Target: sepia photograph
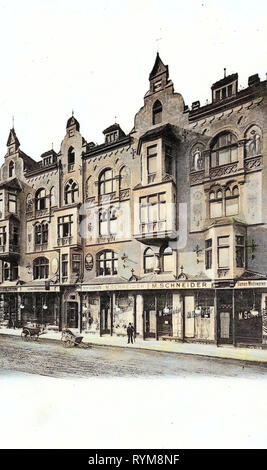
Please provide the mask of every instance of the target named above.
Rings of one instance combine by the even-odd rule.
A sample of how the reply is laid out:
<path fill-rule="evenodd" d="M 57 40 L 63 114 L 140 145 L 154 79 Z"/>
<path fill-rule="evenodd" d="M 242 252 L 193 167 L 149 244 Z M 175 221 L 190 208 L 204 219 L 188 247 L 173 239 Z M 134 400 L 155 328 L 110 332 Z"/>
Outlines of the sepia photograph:
<path fill-rule="evenodd" d="M 0 343 L 0 448 L 16 450 L 86 449 L 83 465 L 179 465 L 181 449 L 267 449 L 267 132 L 267 1 L 171 0 L 75 0 L 0 0 Z"/>

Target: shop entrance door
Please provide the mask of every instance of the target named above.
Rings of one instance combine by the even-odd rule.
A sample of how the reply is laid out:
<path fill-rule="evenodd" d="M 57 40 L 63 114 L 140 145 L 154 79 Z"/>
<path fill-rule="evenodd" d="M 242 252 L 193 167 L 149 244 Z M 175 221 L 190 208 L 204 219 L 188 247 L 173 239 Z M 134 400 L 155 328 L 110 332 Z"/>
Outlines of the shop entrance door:
<path fill-rule="evenodd" d="M 233 344 L 233 314 L 232 295 L 232 291 L 222 291 L 218 293 L 218 344 Z"/>
<path fill-rule="evenodd" d="M 110 320 L 111 322 L 110 315 L 110 297 L 107 295 L 101 295 L 100 302 L 100 324 L 101 334 L 110 334 Z"/>
<path fill-rule="evenodd" d="M 144 295 L 144 334 L 145 338 L 155 338 L 156 336 L 156 306 L 155 295 L 151 294 L 152 295 Z"/>
<path fill-rule="evenodd" d="M 78 303 L 76 302 L 68 302 L 67 305 L 67 325 L 69 328 L 73 328 L 77 329 L 78 327 Z"/>

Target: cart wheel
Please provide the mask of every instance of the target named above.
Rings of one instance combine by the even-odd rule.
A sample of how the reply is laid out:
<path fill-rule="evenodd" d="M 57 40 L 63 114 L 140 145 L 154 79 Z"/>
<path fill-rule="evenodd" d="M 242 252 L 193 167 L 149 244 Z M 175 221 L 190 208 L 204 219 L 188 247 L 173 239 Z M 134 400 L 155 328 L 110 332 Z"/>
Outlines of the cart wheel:
<path fill-rule="evenodd" d="M 28 341 L 30 338 L 30 334 L 29 330 L 23 330 L 21 334 L 21 338 L 26 341 Z"/>
<path fill-rule="evenodd" d="M 72 341 L 71 340 L 67 340 L 66 343 L 66 347 L 71 347 L 72 345 Z"/>
<path fill-rule="evenodd" d="M 33 340 L 36 341 L 39 339 L 39 335 L 33 335 Z"/>

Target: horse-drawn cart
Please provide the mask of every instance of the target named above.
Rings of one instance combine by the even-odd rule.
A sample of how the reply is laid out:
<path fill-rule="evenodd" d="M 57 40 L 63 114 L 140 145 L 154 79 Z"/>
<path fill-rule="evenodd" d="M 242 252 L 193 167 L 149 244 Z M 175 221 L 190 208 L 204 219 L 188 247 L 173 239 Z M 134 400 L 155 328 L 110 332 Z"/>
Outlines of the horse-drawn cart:
<path fill-rule="evenodd" d="M 43 334 L 44 334 L 45 330 L 43 328 L 39 327 L 32 327 L 24 326 L 21 333 L 21 338 L 26 341 L 30 340 L 34 340 L 37 341 L 40 335 Z"/>
<path fill-rule="evenodd" d="M 79 336 L 74 334 L 70 329 L 66 329 L 62 331 L 62 335 L 61 340 L 63 343 L 65 347 L 73 347 L 78 346 L 86 348 L 90 347 L 89 346 L 88 344 L 82 342 L 83 338 L 83 336 Z"/>

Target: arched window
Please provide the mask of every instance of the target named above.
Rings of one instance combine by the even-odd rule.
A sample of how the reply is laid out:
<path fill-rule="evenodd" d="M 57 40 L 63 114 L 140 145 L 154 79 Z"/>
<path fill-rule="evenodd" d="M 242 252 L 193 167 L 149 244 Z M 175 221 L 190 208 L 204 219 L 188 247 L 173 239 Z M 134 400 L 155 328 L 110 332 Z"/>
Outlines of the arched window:
<path fill-rule="evenodd" d="M 130 187 L 130 182 L 131 178 L 130 171 L 128 167 L 124 166 L 120 171 L 119 176 L 119 180 L 120 190 L 127 189 Z"/>
<path fill-rule="evenodd" d="M 75 151 L 73 147 L 70 147 L 68 151 L 68 171 L 72 171 L 74 170 L 75 158 Z"/>
<path fill-rule="evenodd" d="M 262 133 L 259 127 L 257 126 L 253 126 L 248 129 L 248 130 L 245 135 L 246 139 L 246 147 L 245 156 L 248 157 L 252 157 L 261 154 L 262 150 Z"/>
<path fill-rule="evenodd" d="M 37 257 L 33 262 L 33 275 L 34 279 L 47 279 L 49 275 L 49 261 L 47 258 L 43 257 Z"/>
<path fill-rule="evenodd" d="M 14 163 L 12 160 L 9 164 L 9 177 L 13 177 L 14 173 Z"/>
<path fill-rule="evenodd" d="M 153 125 L 158 124 L 162 122 L 162 105 L 160 101 L 158 100 L 154 103 L 153 108 L 153 117 L 152 119 Z"/>
<path fill-rule="evenodd" d="M 38 224 L 35 227 L 35 245 L 38 245 L 47 244 L 48 240 L 48 225 L 46 222 L 42 222 L 44 223 Z"/>
<path fill-rule="evenodd" d="M 100 276 L 105 276 L 116 275 L 118 272 L 118 259 L 117 255 L 114 251 L 110 250 L 105 250 L 97 254 L 97 275 Z"/>
<path fill-rule="evenodd" d="M 154 254 L 151 248 L 147 248 L 144 253 L 144 272 L 147 273 L 153 272 L 154 268 Z"/>
<path fill-rule="evenodd" d="M 210 218 L 222 217 L 222 211 L 223 207 L 222 200 L 222 192 L 220 189 L 216 191 L 212 190 L 209 194 L 209 210 Z"/>
<path fill-rule="evenodd" d="M 233 134 L 229 132 L 225 132 L 217 136 L 213 141 L 211 148 L 211 167 L 215 167 L 237 161 L 238 160 L 237 145 L 237 139 Z"/>
<path fill-rule="evenodd" d="M 41 210 L 46 209 L 47 202 L 46 197 L 46 193 L 44 188 L 40 188 L 36 193 L 35 200 L 35 204 L 36 210 Z"/>
<path fill-rule="evenodd" d="M 113 171 L 112 169 L 106 169 L 100 174 L 99 181 L 99 194 L 102 195 L 111 193 L 115 191 L 116 189 L 116 182 Z"/>
<path fill-rule="evenodd" d="M 239 214 L 239 189 L 237 185 L 233 186 L 234 187 L 227 186 L 224 191 L 220 188 L 212 189 L 209 194 L 209 213 L 210 218 L 225 217 L 233 216 Z"/>
<path fill-rule="evenodd" d="M 18 264 L 15 262 L 4 262 L 2 268 L 3 280 L 7 281 L 5 280 L 13 281 L 18 279 Z"/>
<path fill-rule="evenodd" d="M 107 236 L 116 235 L 117 231 L 117 209 L 113 207 L 108 208 L 110 209 L 104 210 L 100 210 L 99 213 L 99 236 Z"/>
<path fill-rule="evenodd" d="M 76 182 L 74 180 L 70 179 L 65 186 L 65 204 L 72 204 L 76 202 L 78 198 L 78 186 Z"/>
<path fill-rule="evenodd" d="M 162 271 L 165 272 L 172 272 L 173 270 L 173 251 L 171 247 L 165 247 L 162 252 L 161 254 L 162 256 Z"/>
<path fill-rule="evenodd" d="M 227 188 L 225 192 L 225 206 L 226 216 L 230 216 L 237 215 L 239 212 L 239 191 L 238 186 L 235 186 L 231 192 L 230 188 Z"/>

